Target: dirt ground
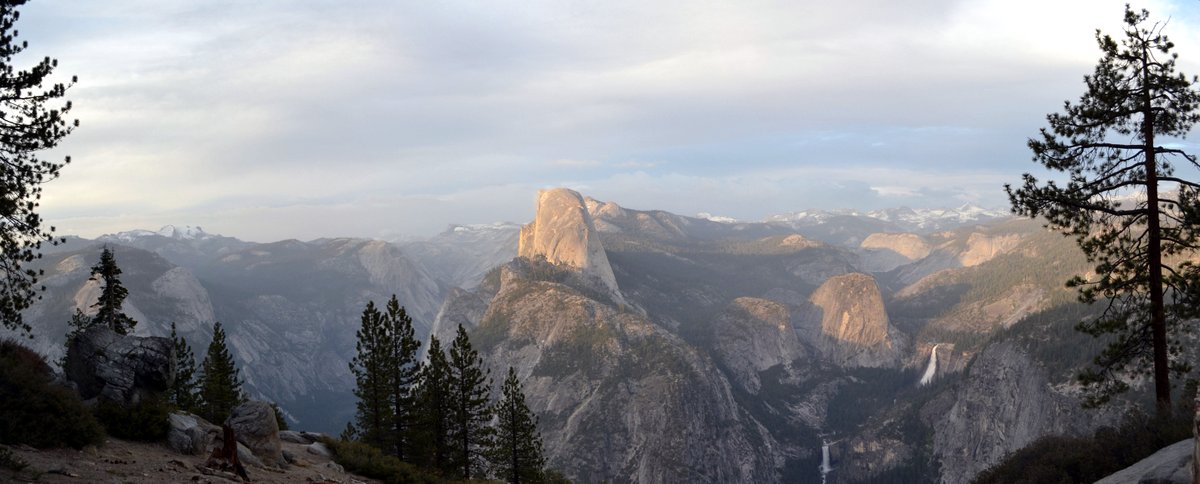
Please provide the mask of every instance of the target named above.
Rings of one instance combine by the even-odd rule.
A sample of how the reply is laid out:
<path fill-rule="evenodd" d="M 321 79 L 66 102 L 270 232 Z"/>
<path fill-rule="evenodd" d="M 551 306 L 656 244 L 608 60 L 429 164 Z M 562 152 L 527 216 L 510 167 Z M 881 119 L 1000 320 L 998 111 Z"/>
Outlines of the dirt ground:
<path fill-rule="evenodd" d="M 233 474 L 202 468 L 208 456 L 192 456 L 175 453 L 163 443 L 144 443 L 110 439 L 101 447 L 87 447 L 82 450 L 66 449 L 40 450 L 25 446 L 5 447 L 30 466 L 19 472 L 0 468 L 0 482 L 79 483 L 220 483 L 240 482 L 239 478 Z M 263 468 L 247 466 L 247 473 L 252 482 L 297 484 L 302 483 L 378 483 L 378 481 L 347 473 L 329 459 L 306 452 L 306 445 L 283 442 L 283 449 L 300 458 L 286 469 Z"/>

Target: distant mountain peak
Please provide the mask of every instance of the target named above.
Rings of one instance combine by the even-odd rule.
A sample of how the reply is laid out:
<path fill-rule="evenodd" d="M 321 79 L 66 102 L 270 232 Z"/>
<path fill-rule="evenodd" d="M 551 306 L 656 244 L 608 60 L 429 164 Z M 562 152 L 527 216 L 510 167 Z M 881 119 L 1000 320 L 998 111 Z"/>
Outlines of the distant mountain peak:
<path fill-rule="evenodd" d="M 218 236 L 204 231 L 201 227 L 188 225 L 182 226 L 170 225 L 166 225 L 155 231 L 140 229 L 119 232 L 115 234 L 102 235 L 99 239 L 109 239 L 126 242 L 130 242 L 135 240 L 153 236 L 159 236 L 179 240 L 205 240 Z"/>
<path fill-rule="evenodd" d="M 850 209 L 820 210 L 806 210 L 772 216 L 767 218 L 767 222 L 780 222 L 807 225 L 825 223 L 836 217 L 857 217 L 873 219 L 896 224 L 906 230 L 917 232 L 925 232 L 950 229 L 958 226 L 983 222 L 1010 217 L 1008 210 L 982 208 L 971 203 L 966 203 L 956 208 L 918 208 L 902 207 L 865 211 Z"/>
<path fill-rule="evenodd" d="M 209 238 L 211 235 L 206 232 L 199 226 L 184 226 L 166 225 L 158 230 L 157 234 L 166 237 L 184 240 L 195 240 Z"/>
<path fill-rule="evenodd" d="M 726 216 L 715 215 L 707 212 L 701 212 L 696 215 L 697 219 L 698 218 L 720 223 L 737 223 L 740 221 L 735 218 Z"/>

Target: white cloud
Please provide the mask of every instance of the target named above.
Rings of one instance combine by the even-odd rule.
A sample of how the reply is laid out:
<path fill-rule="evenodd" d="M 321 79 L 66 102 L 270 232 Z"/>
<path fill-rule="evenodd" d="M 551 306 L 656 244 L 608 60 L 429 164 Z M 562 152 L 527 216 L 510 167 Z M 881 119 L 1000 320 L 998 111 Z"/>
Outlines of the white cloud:
<path fill-rule="evenodd" d="M 875 204 L 951 205 L 967 199 L 1002 205 L 1001 185 L 1034 168 L 1023 143 L 1065 99 L 1076 99 L 1097 55 L 1091 33 L 1097 27 L 1116 33 L 1125 0 L 937 0 L 922 2 L 615 1 L 590 4 L 549 1 L 513 2 L 183 2 L 62 0 L 29 4 L 19 25 L 34 57 L 57 56 L 63 72 L 79 74 L 82 82 L 69 94 L 84 125 L 53 156 L 70 153 L 76 161 L 46 191 L 43 210 L 52 223 L 91 235 L 142 226 L 192 223 L 260 239 L 435 231 L 452 222 L 518 221 L 529 214 L 534 189 L 559 184 L 583 188 L 592 195 L 636 207 L 731 214 L 745 220 L 808 206 L 842 207 Z M 1172 16 L 1169 32 L 1180 48 L 1182 71 L 1200 74 L 1200 21 L 1191 2 L 1146 2 L 1155 17 Z"/>

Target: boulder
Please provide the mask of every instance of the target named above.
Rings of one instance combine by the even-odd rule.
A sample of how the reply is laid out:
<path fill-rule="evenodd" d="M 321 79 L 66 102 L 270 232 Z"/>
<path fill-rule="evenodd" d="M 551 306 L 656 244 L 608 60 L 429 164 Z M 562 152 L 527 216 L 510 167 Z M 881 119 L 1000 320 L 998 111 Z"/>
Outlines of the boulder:
<path fill-rule="evenodd" d="M 249 449 L 246 446 L 239 442 L 237 445 L 237 453 L 239 461 L 245 465 L 261 468 L 265 467 L 264 462 Z M 280 459 L 283 460 L 281 453 Z"/>
<path fill-rule="evenodd" d="M 311 454 L 328 459 L 332 459 L 333 454 L 329 448 L 325 444 L 320 442 L 316 442 L 306 447 L 306 451 Z"/>
<path fill-rule="evenodd" d="M 174 378 L 174 348 L 170 339 L 161 337 L 142 337 L 119 334 L 106 327 L 95 327 L 85 331 L 75 338 L 68 347 L 65 371 L 66 379 L 73 382 L 81 397 L 86 401 L 103 400 L 129 406 L 147 398 L 163 394 L 169 387 Z"/>
<path fill-rule="evenodd" d="M 229 418 L 226 422 L 234 431 L 237 440 L 245 446 L 266 465 L 279 466 L 285 466 L 286 462 L 282 455 L 282 450 L 278 427 L 274 411 L 269 403 L 261 401 L 249 401 L 234 408 Z"/>
<path fill-rule="evenodd" d="M 189 455 L 208 455 L 212 449 L 220 445 L 222 432 L 220 427 L 212 424 L 197 416 L 188 413 L 174 412 L 168 418 L 170 427 L 167 438 L 169 447 L 179 453 Z"/>

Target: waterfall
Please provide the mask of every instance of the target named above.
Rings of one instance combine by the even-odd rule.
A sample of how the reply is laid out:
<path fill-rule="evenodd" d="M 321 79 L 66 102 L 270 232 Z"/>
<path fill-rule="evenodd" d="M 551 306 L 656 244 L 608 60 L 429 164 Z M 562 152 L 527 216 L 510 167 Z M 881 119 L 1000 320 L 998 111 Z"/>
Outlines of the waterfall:
<path fill-rule="evenodd" d="M 935 376 L 937 368 L 937 350 L 938 346 L 936 343 L 933 348 L 928 366 L 920 381 L 920 385 L 924 386 L 929 384 Z"/>
<path fill-rule="evenodd" d="M 833 470 L 830 464 L 830 459 L 829 448 L 830 442 L 823 440 L 822 451 L 822 462 L 819 468 L 822 479 L 822 483 L 825 483 L 827 474 Z"/>

